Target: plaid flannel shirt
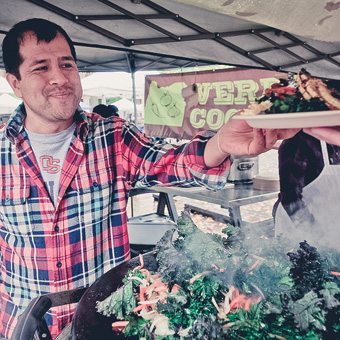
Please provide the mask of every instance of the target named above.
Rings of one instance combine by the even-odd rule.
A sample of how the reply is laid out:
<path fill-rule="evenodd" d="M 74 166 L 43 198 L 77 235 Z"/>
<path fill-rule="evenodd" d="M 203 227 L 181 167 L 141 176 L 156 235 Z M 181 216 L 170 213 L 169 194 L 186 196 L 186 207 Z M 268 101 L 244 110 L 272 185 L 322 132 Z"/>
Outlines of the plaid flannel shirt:
<path fill-rule="evenodd" d="M 189 143 L 178 147 L 151 141 L 134 126 L 119 118 L 102 119 L 98 114 L 86 114 L 79 108 L 75 115 L 76 127 L 61 174 L 58 200 L 55 207 L 47 192 L 23 124 L 25 110 L 22 103 L 0 131 L 0 155 L 1 159 L 0 174 L 1 183 L 0 224 L 0 333 L 2 337 L 10 338 L 18 316 L 36 296 L 88 286 L 104 273 L 130 257 L 126 208 L 130 188 L 156 185 L 203 186 L 213 189 L 220 189 L 225 185 L 230 163 L 228 159 L 217 168 L 206 168 L 203 159 L 204 148 L 212 133 L 202 132 Z M 74 305 L 52 308 L 45 316 L 53 338 L 70 322 L 74 310 Z"/>

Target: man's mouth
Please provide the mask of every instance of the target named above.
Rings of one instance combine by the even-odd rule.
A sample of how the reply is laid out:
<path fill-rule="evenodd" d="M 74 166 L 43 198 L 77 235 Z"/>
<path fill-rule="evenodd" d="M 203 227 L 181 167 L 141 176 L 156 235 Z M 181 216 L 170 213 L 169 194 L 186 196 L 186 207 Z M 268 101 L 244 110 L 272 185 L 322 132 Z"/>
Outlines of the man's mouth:
<path fill-rule="evenodd" d="M 72 96 L 73 92 L 72 88 L 68 88 L 70 87 L 66 88 L 58 88 L 50 89 L 49 93 L 48 91 L 48 96 L 57 99 L 67 99 L 71 94 Z"/>
<path fill-rule="evenodd" d="M 64 99 L 69 98 L 67 97 L 73 93 L 69 91 L 64 91 L 66 92 L 58 92 L 50 93 L 49 96 L 57 99 Z"/>

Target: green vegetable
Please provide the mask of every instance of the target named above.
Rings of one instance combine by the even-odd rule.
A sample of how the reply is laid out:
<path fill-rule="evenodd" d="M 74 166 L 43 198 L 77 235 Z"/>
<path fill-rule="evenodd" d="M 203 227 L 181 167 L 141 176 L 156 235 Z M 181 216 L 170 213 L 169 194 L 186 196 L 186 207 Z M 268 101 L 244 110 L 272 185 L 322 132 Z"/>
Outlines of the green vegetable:
<path fill-rule="evenodd" d="M 124 319 L 130 322 L 129 323 L 125 328 L 123 333 L 127 336 L 138 336 L 139 338 L 143 337 L 147 337 L 149 333 L 148 330 L 148 322 L 142 318 L 138 318 L 133 316 L 128 316 Z"/>
<path fill-rule="evenodd" d="M 136 306 L 136 300 L 133 293 L 133 284 L 131 279 L 129 282 L 124 285 L 104 300 L 100 302 L 97 302 L 97 308 L 98 312 L 104 315 L 108 316 L 112 315 L 116 315 L 117 319 L 123 320 L 126 314 L 127 315 L 131 313 Z"/>
<path fill-rule="evenodd" d="M 150 331 L 152 321 L 144 320 L 131 310 L 135 307 L 134 288 L 138 282 L 128 281 L 122 290 L 98 304 L 98 310 L 104 314 L 113 313 L 130 322 L 124 331 L 124 335 L 143 337 L 147 340 L 229 340 L 233 339 L 292 340 L 321 340 L 340 339 L 340 281 L 338 276 L 332 275 L 330 271 L 340 271 L 340 253 L 332 249 L 317 249 L 311 246 L 305 241 L 300 243 L 297 252 L 291 252 L 292 245 L 290 241 L 280 238 L 270 239 L 258 237 L 246 237 L 247 232 L 233 226 L 228 225 L 224 232 L 227 238 L 203 233 L 193 222 L 188 213 L 184 212 L 178 222 L 178 236 L 173 242 L 171 233 L 164 237 L 157 246 L 159 250 L 157 257 L 159 267 L 158 271 L 163 281 L 168 283 L 169 291 L 175 284 L 181 286 L 177 295 L 169 293 L 165 301 L 157 303 L 156 311 L 169 319 L 169 329 L 175 331 L 175 335 L 156 336 Z M 238 288 L 245 298 L 253 298 L 249 311 L 242 307 L 234 308 L 227 313 L 218 312 L 214 303 L 223 303 L 232 286 Z M 187 334 L 181 337 L 178 333 L 185 330 Z M 139 271 L 134 271 L 135 277 Z"/>
<path fill-rule="evenodd" d="M 272 106 L 264 112 L 266 113 L 279 113 L 302 112 L 321 111 L 330 110 L 324 102 L 317 98 L 312 98 L 309 100 L 304 99 L 300 94 L 295 94 L 293 95 L 287 95 L 282 99 L 272 96 L 269 97 L 265 96 L 257 100 L 258 103 L 268 100 L 272 101 Z"/>
<path fill-rule="evenodd" d="M 294 316 L 298 328 L 304 331 L 308 330 L 309 328 L 314 327 L 319 330 L 324 330 L 325 318 L 325 311 L 321 307 L 321 300 L 315 292 L 311 291 L 295 302 L 291 300 L 289 307 Z"/>

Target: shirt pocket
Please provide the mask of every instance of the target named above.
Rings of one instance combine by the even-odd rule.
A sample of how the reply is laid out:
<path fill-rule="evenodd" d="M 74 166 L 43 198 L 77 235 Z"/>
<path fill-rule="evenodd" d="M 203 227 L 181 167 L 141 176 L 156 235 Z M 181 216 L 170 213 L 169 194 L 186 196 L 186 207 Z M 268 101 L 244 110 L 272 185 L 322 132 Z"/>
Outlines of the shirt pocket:
<path fill-rule="evenodd" d="M 30 185 L 14 185 L 0 188 L 0 220 L 3 228 L 10 234 L 26 235 L 31 233 L 34 229 L 34 225 L 31 220 L 31 216 L 35 213 L 30 209 L 28 202 L 30 195 Z"/>
<path fill-rule="evenodd" d="M 109 172 L 111 170 L 103 169 L 95 175 L 91 174 L 80 176 L 76 176 L 71 183 L 71 188 L 72 192 L 68 192 L 73 196 L 72 202 L 73 201 L 72 205 L 75 205 L 79 221 L 81 222 L 81 226 L 109 225 L 110 224 L 109 220 L 113 210 L 116 183 L 112 178 L 108 178 L 105 172 Z"/>

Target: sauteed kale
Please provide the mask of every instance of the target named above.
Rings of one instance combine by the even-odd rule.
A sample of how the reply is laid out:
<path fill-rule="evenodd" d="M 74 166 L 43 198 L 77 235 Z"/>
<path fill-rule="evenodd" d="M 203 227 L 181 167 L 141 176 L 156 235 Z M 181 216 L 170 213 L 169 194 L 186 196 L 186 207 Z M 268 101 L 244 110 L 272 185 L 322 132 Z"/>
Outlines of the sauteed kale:
<path fill-rule="evenodd" d="M 159 250 L 157 257 L 159 267 L 157 275 L 148 273 L 140 266 L 126 276 L 124 286 L 105 300 L 98 303 L 98 311 L 105 314 L 115 314 L 120 321 L 115 327 L 123 329 L 126 336 L 136 336 L 140 339 L 157 340 L 254 339 L 295 339 L 299 340 L 340 339 L 340 256 L 337 251 L 328 249 L 317 249 L 304 240 L 292 250 L 292 245 L 285 239 L 270 239 L 263 237 L 245 236 L 239 228 L 229 226 L 224 230 L 225 236 L 220 235 L 204 234 L 195 226 L 188 213 L 184 212 L 178 222 L 178 235 L 173 241 L 171 235 L 166 235 L 158 245 Z"/>

